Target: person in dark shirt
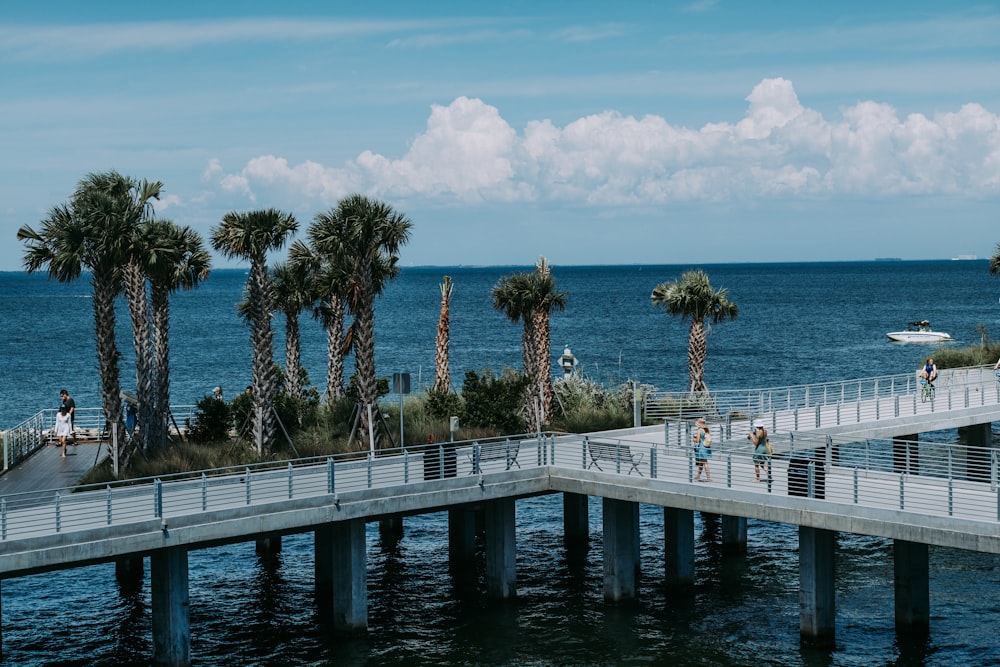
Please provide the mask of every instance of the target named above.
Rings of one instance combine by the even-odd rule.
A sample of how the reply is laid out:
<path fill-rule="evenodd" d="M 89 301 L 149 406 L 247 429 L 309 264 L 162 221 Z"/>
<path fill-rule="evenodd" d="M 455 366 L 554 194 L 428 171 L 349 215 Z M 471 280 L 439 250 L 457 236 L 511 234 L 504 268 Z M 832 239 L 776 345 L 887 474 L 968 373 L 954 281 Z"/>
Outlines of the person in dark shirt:
<path fill-rule="evenodd" d="M 60 410 L 65 409 L 69 413 L 70 427 L 70 436 L 72 439 L 72 444 L 76 445 L 75 436 L 75 402 L 66 389 L 62 389 L 60 392 L 61 401 Z"/>

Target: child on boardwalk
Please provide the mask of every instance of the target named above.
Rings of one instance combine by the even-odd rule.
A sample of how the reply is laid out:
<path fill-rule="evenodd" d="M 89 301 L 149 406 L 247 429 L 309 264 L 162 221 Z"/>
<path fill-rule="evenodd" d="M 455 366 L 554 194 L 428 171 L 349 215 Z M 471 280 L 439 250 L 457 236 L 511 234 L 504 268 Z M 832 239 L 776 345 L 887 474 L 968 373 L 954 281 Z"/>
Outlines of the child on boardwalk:
<path fill-rule="evenodd" d="M 764 426 L 763 420 L 758 419 L 753 421 L 753 428 L 751 433 L 747 437 L 754 446 L 753 462 L 756 482 L 761 482 L 761 470 L 767 475 L 767 462 L 770 456 L 769 446 L 767 432 Z"/>
<path fill-rule="evenodd" d="M 61 406 L 56 416 L 56 420 L 54 432 L 59 439 L 61 450 L 61 457 L 66 458 L 66 452 L 67 438 L 71 432 L 71 417 L 68 409 L 64 406 Z"/>

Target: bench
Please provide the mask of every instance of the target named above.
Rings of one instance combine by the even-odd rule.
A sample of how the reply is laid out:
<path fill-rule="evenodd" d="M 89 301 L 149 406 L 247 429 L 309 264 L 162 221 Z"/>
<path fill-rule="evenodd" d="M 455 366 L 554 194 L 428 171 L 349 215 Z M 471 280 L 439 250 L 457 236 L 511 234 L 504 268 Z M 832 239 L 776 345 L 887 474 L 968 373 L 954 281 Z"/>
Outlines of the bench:
<path fill-rule="evenodd" d="M 606 461 L 617 465 L 624 463 L 630 465 L 629 476 L 633 470 L 642 476 L 638 468 L 642 461 L 644 453 L 633 453 L 628 445 L 619 441 L 613 442 L 600 441 L 589 438 L 585 438 L 590 459 L 590 463 L 587 468 L 595 467 L 603 471 L 598 461 Z"/>
<path fill-rule="evenodd" d="M 517 458 L 521 441 L 506 439 L 502 441 L 495 441 L 484 443 L 474 443 L 472 448 L 467 454 L 469 461 L 472 465 L 471 475 L 479 472 L 479 465 L 477 466 L 476 454 L 478 450 L 478 464 L 491 461 L 505 461 L 506 471 L 515 465 L 520 468 Z"/>

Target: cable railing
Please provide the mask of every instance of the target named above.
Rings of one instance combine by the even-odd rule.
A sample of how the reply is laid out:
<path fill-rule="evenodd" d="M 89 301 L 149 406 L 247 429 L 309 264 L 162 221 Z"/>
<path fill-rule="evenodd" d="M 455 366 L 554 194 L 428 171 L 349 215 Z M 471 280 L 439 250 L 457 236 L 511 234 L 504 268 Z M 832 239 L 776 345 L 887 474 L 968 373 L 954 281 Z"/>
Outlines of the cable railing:
<path fill-rule="evenodd" d="M 619 484 L 632 485 L 637 478 L 688 484 L 707 489 L 696 481 L 697 455 L 693 447 L 606 436 L 542 433 L 378 451 L 374 456 L 364 452 L 173 474 L 144 479 L 0 496 L 0 543 L 90 529 L 168 521 L 172 518 L 327 495 L 335 503 L 351 492 L 388 488 L 397 496 L 425 493 L 429 482 L 450 480 L 445 489 L 459 489 L 507 479 L 518 470 L 550 466 L 568 471 L 581 470 L 610 475 Z M 723 439 L 716 444 L 707 475 L 713 488 L 750 491 L 765 495 L 796 496 L 869 508 L 992 522 L 1000 521 L 997 453 L 990 448 L 919 442 L 835 439 L 829 436 L 788 434 L 772 438 L 775 454 L 762 463 L 767 472 L 756 482 L 752 452 L 745 440 Z"/>
<path fill-rule="evenodd" d="M 668 441 L 682 437 L 681 431 L 690 428 L 685 423 L 700 416 L 726 426 L 726 436 L 731 435 L 732 424 L 746 422 L 753 418 L 764 418 L 770 430 L 797 430 L 830 427 L 989 405 L 1000 405 L 1000 381 L 990 366 L 942 370 L 931 391 L 925 394 L 917 374 L 902 374 L 815 384 L 770 388 L 714 391 L 704 394 L 676 392 L 656 392 L 646 397 L 645 414 L 648 419 L 665 419 Z M 676 425 L 672 434 L 670 424 Z"/>
<path fill-rule="evenodd" d="M 13 468 L 41 447 L 55 440 L 54 429 L 58 409 L 44 409 L 22 422 L 2 432 L 3 448 L 3 472 Z M 108 430 L 104 408 L 78 408 L 74 410 L 73 434 L 75 438 L 93 441 L 107 440 L 112 437 Z M 168 432 L 175 435 L 184 430 L 187 421 L 194 416 L 196 405 L 177 405 L 170 408 Z"/>

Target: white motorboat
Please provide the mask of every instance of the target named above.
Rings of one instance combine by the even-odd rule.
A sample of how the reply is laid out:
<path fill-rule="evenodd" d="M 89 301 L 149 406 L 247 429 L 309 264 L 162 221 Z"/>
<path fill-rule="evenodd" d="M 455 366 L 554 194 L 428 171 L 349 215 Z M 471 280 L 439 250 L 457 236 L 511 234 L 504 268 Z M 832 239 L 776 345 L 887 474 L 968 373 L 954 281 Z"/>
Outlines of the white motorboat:
<path fill-rule="evenodd" d="M 904 331 L 890 332 L 886 334 L 889 339 L 896 342 L 920 343 L 935 342 L 941 342 L 953 340 L 949 333 L 937 331 L 933 331 L 930 324 L 927 320 L 922 320 L 908 323 L 908 329 Z"/>

